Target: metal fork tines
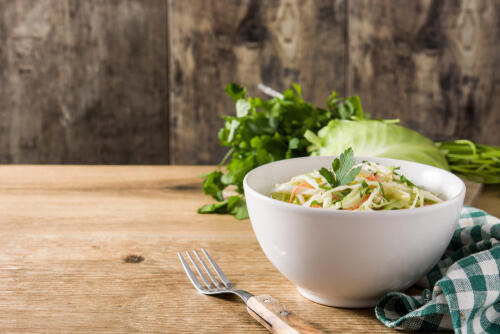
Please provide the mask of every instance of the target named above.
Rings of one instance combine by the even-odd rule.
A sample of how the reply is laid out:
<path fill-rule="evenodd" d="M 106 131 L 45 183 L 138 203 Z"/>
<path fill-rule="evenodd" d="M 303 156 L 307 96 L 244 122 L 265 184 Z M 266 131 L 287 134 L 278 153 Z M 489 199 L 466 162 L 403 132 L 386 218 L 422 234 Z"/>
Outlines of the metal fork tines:
<path fill-rule="evenodd" d="M 232 293 L 237 295 L 243 299 L 246 302 L 253 295 L 243 290 L 239 290 L 235 289 L 229 280 L 221 269 L 205 249 L 201 248 L 201 252 L 204 254 L 201 257 L 197 250 L 192 251 L 194 258 L 190 251 L 186 251 L 185 254 L 198 274 L 204 284 L 202 284 L 180 251 L 178 254 L 179 258 L 186 273 L 192 283 L 199 292 L 205 294 L 212 294 Z M 206 262 L 210 264 L 210 269 Z M 212 273 L 215 272 L 216 276 Z"/>

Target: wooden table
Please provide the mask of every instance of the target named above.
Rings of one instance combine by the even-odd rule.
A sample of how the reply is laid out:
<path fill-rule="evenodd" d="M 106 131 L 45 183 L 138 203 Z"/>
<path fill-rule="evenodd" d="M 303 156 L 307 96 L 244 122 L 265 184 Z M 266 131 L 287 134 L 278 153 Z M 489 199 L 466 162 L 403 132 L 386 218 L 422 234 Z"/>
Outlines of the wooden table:
<path fill-rule="evenodd" d="M 228 216 L 196 215 L 196 209 L 209 200 L 200 191 L 199 173 L 209 171 L 213 167 L 157 166 L 128 167 L 114 166 L 0 166 L 0 332 L 21 333 L 136 333 L 170 333 L 185 332 L 208 333 L 262 333 L 266 332 L 248 313 L 238 298 L 215 298 L 197 294 L 180 267 L 176 252 L 200 246 L 208 249 L 235 284 L 256 294 L 269 293 L 321 329 L 331 333 L 392 332 L 376 320 L 372 309 L 356 310 L 326 307 L 311 302 L 300 296 L 292 284 L 277 272 L 263 254 L 252 232 L 249 220 L 238 221 Z M 500 188 L 492 187 L 482 193 L 476 205 L 500 216 Z"/>

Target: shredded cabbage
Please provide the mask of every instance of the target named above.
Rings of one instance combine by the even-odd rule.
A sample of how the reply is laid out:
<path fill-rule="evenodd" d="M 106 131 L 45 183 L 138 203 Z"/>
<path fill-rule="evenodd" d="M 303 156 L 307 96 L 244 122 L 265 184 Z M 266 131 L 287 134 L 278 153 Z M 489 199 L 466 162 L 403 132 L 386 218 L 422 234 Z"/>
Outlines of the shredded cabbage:
<path fill-rule="evenodd" d="M 361 166 L 361 170 L 352 182 L 346 185 L 332 187 L 322 175 L 316 170 L 310 173 L 295 176 L 288 182 L 276 185 L 271 197 L 275 199 L 303 206 L 336 210 L 350 210 L 359 211 L 382 210 L 409 209 L 438 203 L 442 201 L 438 196 L 415 185 L 405 177 L 398 172 L 398 168 L 384 166 L 377 163 L 364 162 L 353 167 Z"/>

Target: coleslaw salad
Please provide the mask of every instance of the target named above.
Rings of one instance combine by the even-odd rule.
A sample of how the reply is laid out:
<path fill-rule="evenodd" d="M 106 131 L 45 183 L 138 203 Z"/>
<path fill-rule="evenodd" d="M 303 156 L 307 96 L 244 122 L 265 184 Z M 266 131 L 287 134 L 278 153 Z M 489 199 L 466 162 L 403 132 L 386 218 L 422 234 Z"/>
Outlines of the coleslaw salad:
<path fill-rule="evenodd" d="M 408 209 L 430 205 L 442 202 L 441 198 L 437 195 L 418 187 L 399 172 L 399 167 L 389 167 L 373 162 L 364 161 L 356 165 L 352 169 L 360 167 L 360 171 L 350 183 L 334 187 L 316 170 L 312 172 L 295 176 L 290 181 L 276 185 L 271 195 L 272 198 L 302 206 L 335 210 L 367 211 L 376 210 L 387 210 Z"/>

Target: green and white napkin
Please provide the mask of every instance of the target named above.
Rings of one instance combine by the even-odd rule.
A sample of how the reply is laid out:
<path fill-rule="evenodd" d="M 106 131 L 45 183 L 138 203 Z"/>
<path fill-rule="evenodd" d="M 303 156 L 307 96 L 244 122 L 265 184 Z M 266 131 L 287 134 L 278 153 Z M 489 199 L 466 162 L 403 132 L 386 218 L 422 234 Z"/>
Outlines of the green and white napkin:
<path fill-rule="evenodd" d="M 405 330 L 423 330 L 427 331 L 438 330 L 453 330 L 457 333 L 500 333 L 500 246 L 500 219 L 490 215 L 483 211 L 472 207 L 464 207 L 462 211 L 458 226 L 445 255 L 441 260 L 418 284 L 427 288 L 421 296 L 410 296 L 397 292 L 389 293 L 380 300 L 376 306 L 375 310 L 377 318 L 388 327 Z"/>

